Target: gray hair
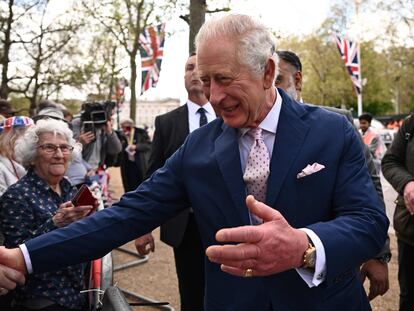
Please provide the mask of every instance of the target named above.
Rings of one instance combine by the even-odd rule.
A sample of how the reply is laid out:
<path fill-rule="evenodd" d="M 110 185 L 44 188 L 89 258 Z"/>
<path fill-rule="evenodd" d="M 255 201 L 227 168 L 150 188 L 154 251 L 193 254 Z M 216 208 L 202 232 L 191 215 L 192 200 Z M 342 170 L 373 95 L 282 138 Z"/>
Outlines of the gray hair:
<path fill-rule="evenodd" d="M 37 155 L 37 144 L 39 140 L 39 136 L 44 133 L 52 133 L 55 135 L 60 135 L 66 138 L 67 142 L 70 146 L 74 147 L 74 153 L 80 153 L 83 147 L 73 139 L 73 132 L 69 128 L 67 123 L 59 120 L 51 119 L 41 119 L 33 126 L 27 129 L 23 136 L 22 136 L 17 140 L 14 148 L 15 154 L 17 161 L 23 165 L 26 169 L 30 168 L 31 164 Z M 72 153 L 72 157 L 74 156 Z"/>
<path fill-rule="evenodd" d="M 197 35 L 195 40 L 196 50 L 203 42 L 220 37 L 228 38 L 236 41 L 236 57 L 239 64 L 244 65 L 250 69 L 251 73 L 257 77 L 264 74 L 265 66 L 269 58 L 273 58 L 277 67 L 278 59 L 276 52 L 275 38 L 265 25 L 247 15 L 231 14 L 223 17 L 214 17 L 204 23 Z"/>
<path fill-rule="evenodd" d="M 19 137 L 23 135 L 27 128 L 28 127 L 22 126 L 18 126 L 20 127 L 13 127 L 9 129 L 7 130 L 9 131 L 3 131 L 0 136 L 0 155 L 14 160 L 14 146 L 16 141 Z"/>

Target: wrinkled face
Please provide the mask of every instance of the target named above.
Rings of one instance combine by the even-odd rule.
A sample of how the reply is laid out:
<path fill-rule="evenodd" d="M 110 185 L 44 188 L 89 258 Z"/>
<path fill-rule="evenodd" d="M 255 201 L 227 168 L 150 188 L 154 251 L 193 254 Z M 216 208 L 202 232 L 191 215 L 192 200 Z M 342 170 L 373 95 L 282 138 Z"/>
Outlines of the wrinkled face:
<path fill-rule="evenodd" d="M 370 127 L 370 123 L 366 120 L 360 120 L 359 123 L 360 125 L 360 129 L 364 132 Z"/>
<path fill-rule="evenodd" d="M 226 124 L 234 128 L 255 127 L 265 118 L 272 106 L 274 98 L 270 99 L 267 92 L 270 87 L 265 73 L 259 77 L 252 75 L 247 67 L 237 62 L 235 53 L 236 49 L 235 43 L 228 39 L 219 37 L 213 40 L 209 40 L 199 45 L 197 55 L 197 65 L 201 80 L 202 80 L 205 94 L 209 94 L 209 99 L 215 110 L 223 119 Z"/>
<path fill-rule="evenodd" d="M 275 83 L 276 87 L 282 88 L 286 93 L 294 99 L 299 101 L 297 90 L 296 92 L 295 77 L 295 73 L 297 72 L 293 66 L 286 62 L 282 59 L 280 59 L 279 62 L 279 73 L 276 79 Z"/>
<path fill-rule="evenodd" d="M 121 124 L 121 128 L 122 130 L 125 134 L 129 134 L 131 131 L 133 127 L 133 125 L 129 123 L 123 123 L 125 124 Z"/>
<path fill-rule="evenodd" d="M 47 181 L 52 178 L 54 179 L 59 177 L 62 178 L 69 164 L 71 157 L 71 152 L 64 155 L 59 147 L 55 152 L 50 152 L 50 150 L 44 149 L 37 147 L 37 155 L 33 163 L 35 172 L 43 179 Z M 39 136 L 39 141 L 37 146 L 46 146 L 49 144 L 62 146 L 65 145 L 69 145 L 65 137 L 59 134 L 55 135 L 54 133 L 41 133 Z"/>
<path fill-rule="evenodd" d="M 203 90 L 202 84 L 197 71 L 196 68 L 196 55 L 194 55 L 189 57 L 186 63 L 185 68 L 185 76 L 184 74 L 185 87 L 188 93 L 192 93 L 197 92 L 201 93 Z"/>

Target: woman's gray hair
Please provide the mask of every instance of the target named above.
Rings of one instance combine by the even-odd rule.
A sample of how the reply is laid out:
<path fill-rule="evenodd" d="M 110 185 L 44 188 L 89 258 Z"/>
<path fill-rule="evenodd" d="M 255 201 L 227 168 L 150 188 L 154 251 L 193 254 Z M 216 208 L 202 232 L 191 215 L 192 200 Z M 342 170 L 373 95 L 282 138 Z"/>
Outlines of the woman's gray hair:
<path fill-rule="evenodd" d="M 72 131 L 69 127 L 67 123 L 63 121 L 52 119 L 41 119 L 33 126 L 26 130 L 23 136 L 20 137 L 16 142 L 14 150 L 17 161 L 23 165 L 26 169 L 30 168 L 31 164 L 36 157 L 38 148 L 39 136 L 44 133 L 52 133 L 55 135 L 60 135 L 66 138 L 68 145 L 74 147 L 73 153 L 80 153 L 82 149 L 82 146 L 74 140 Z"/>
<path fill-rule="evenodd" d="M 250 69 L 252 74 L 259 78 L 264 72 L 265 66 L 269 58 L 273 58 L 277 67 L 278 59 L 276 52 L 275 38 L 265 25 L 256 20 L 252 17 L 245 15 L 232 14 L 222 17 L 214 17 L 205 22 L 196 36 L 195 43 L 197 51 L 203 42 L 220 37 L 236 41 L 236 55 L 238 63 L 245 66 Z"/>

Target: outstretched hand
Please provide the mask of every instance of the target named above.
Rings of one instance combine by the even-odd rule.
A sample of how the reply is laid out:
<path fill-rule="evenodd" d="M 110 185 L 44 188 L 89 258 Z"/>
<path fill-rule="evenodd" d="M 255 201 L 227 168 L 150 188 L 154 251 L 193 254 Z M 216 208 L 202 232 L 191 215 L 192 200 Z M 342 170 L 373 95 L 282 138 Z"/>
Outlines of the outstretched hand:
<path fill-rule="evenodd" d="M 3 265 L 0 265 L 0 296 L 6 294 L 11 290 L 16 289 L 14 288 L 18 285 L 17 284 L 23 285 L 25 282 L 25 278 L 23 273 Z"/>
<path fill-rule="evenodd" d="M 248 276 L 264 276 L 277 273 L 301 266 L 301 261 L 308 244 L 308 239 L 306 233 L 300 230 L 291 227 L 284 217 L 276 210 L 256 200 L 250 194 L 246 199 L 246 204 L 250 212 L 263 219 L 263 224 L 255 226 L 244 226 L 219 230 L 216 234 L 216 238 L 218 242 L 227 243 L 239 243 L 235 244 L 214 245 L 207 248 L 206 253 L 210 261 L 220 264 L 222 271 L 238 276 L 246 276 L 247 269 L 252 269 Z"/>
<path fill-rule="evenodd" d="M 19 271 L 24 274 L 27 274 L 26 264 L 25 263 L 23 255 L 20 249 L 21 248 L 18 248 L 8 249 L 3 246 L 0 246 L 0 265 L 3 265 L 13 269 Z"/>

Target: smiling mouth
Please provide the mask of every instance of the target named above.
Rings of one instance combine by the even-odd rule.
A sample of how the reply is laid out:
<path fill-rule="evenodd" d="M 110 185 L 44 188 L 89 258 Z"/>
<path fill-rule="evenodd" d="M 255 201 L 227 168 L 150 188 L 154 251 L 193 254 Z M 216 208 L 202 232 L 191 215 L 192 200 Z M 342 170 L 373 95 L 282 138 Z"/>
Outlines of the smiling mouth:
<path fill-rule="evenodd" d="M 230 107 L 224 108 L 221 109 L 225 112 L 232 112 L 237 109 L 240 105 L 241 104 L 237 104 L 235 105 Z"/>

